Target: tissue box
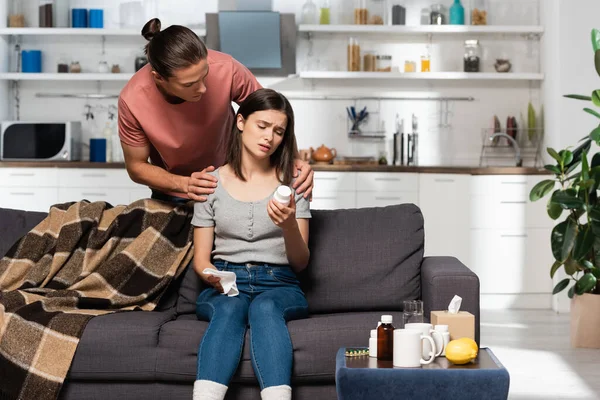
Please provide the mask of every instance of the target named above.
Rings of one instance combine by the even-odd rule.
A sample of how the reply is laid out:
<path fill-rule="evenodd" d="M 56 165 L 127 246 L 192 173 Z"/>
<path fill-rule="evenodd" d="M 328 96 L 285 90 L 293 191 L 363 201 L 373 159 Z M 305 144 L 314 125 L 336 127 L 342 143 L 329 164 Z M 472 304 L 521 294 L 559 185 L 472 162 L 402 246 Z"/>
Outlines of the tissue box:
<path fill-rule="evenodd" d="M 475 340 L 475 319 L 473 314 L 465 311 L 460 311 L 456 314 L 451 314 L 447 310 L 443 311 L 432 311 L 430 320 L 432 325 L 449 325 L 450 340 L 461 339 L 459 338 L 467 337 Z"/>

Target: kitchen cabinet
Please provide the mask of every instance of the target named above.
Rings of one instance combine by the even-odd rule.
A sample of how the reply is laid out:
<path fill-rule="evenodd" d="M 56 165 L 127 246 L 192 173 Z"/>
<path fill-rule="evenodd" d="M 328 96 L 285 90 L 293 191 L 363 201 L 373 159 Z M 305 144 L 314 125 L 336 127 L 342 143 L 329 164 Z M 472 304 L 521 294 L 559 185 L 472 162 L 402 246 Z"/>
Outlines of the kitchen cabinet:
<path fill-rule="evenodd" d="M 550 245 L 550 236 L 554 222 L 546 215 L 546 201 L 529 202 L 529 192 L 536 183 L 543 179 L 539 176 L 500 176 L 475 176 L 471 178 L 471 214 L 470 266 L 480 277 L 482 308 L 504 308 L 508 305 L 517 307 L 540 308 L 549 308 L 552 301 L 552 281 L 548 274 L 553 261 Z"/>
<path fill-rule="evenodd" d="M 470 265 L 470 243 L 468 238 L 470 234 L 471 222 L 470 185 L 472 176 L 468 175 L 448 174 L 419 174 L 419 205 L 424 216 L 425 250 L 425 256 L 454 256 L 466 265 Z"/>
<path fill-rule="evenodd" d="M 315 171 L 314 180 L 313 196 L 311 204 L 311 209 L 322 209 L 326 210 L 356 208 L 356 173 L 348 172 Z"/>
<path fill-rule="evenodd" d="M 418 190 L 419 182 L 419 174 L 414 173 L 376 172 L 358 172 L 356 182 L 356 198 L 357 208 L 380 207 L 407 203 L 418 204 L 419 200 L 419 194 Z"/>

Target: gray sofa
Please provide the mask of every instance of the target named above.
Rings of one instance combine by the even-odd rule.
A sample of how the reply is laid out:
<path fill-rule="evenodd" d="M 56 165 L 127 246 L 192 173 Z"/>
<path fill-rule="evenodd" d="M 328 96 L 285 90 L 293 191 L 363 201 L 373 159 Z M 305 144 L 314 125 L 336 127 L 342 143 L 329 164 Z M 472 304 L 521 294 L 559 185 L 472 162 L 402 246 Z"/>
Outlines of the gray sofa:
<path fill-rule="evenodd" d="M 397 327 L 401 319 L 402 300 L 423 299 L 426 311 L 445 309 L 455 293 L 463 298 L 462 308 L 476 316 L 476 338 L 479 343 L 479 278 L 458 260 L 451 257 L 423 257 L 424 240 L 423 217 L 419 208 L 411 204 L 381 208 L 327 211 L 314 209 L 310 230 L 311 263 L 301 278 L 310 308 L 310 318 L 288 323 L 294 349 L 294 366 L 293 387 L 295 399 L 323 400 L 336 398 L 335 383 L 335 356 L 340 347 L 367 346 L 370 329 L 375 328 L 382 313 L 392 314 Z M 61 399 L 190 399 L 196 371 L 196 351 L 208 323 L 196 320 L 194 303 L 201 286 L 193 270 L 188 270 L 174 283 L 155 312 L 128 312 L 96 317 L 88 324 L 78 348 L 68 377 L 61 393 Z M 4 255 L 13 242 L 43 219 L 46 214 L 0 209 L 0 255 Z M 259 390 L 252 368 L 246 341 L 241 363 L 228 392 L 228 399 L 260 399 Z"/>

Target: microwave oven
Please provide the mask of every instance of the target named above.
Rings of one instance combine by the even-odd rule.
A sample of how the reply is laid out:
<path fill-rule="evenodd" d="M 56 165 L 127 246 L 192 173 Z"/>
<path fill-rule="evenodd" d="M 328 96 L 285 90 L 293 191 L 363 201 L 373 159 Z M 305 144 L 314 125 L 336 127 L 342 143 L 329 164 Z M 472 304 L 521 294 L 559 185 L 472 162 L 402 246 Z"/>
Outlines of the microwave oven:
<path fill-rule="evenodd" d="M 57 122 L 2 121 L 0 132 L 0 160 L 9 161 L 77 161 L 81 159 L 82 136 L 82 125 L 80 121 Z"/>

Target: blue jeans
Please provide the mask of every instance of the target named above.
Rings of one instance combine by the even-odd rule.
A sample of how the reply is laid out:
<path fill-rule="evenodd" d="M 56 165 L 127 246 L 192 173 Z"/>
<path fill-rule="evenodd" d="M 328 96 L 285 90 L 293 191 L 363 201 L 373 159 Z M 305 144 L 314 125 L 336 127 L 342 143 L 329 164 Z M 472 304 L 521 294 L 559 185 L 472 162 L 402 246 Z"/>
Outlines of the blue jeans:
<path fill-rule="evenodd" d="M 308 317 L 308 304 L 293 270 L 288 266 L 261 264 L 236 264 L 215 260 L 214 265 L 220 270 L 235 272 L 239 295 L 232 297 L 222 294 L 212 287 L 204 289 L 198 297 L 196 313 L 199 319 L 210 322 L 199 347 L 198 358 L 197 379 L 213 381 L 227 386 L 238 367 L 241 357 L 247 327 L 249 326 L 252 365 L 261 389 L 268 387 L 282 385 L 290 386 L 293 360 L 293 349 L 286 323 L 287 321 Z"/>

